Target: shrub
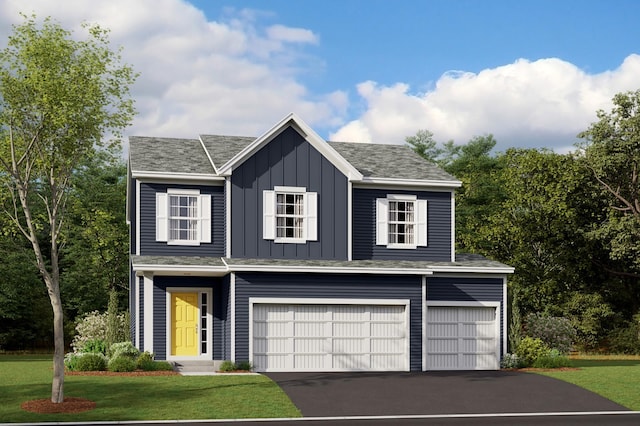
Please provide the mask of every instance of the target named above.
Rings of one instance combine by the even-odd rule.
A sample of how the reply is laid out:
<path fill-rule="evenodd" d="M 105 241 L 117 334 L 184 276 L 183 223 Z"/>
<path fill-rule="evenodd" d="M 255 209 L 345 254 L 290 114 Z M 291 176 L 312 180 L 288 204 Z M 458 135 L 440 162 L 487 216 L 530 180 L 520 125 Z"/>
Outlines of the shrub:
<path fill-rule="evenodd" d="M 226 360 L 222 362 L 219 368 L 219 371 L 226 372 L 236 371 L 236 366 L 234 362 L 232 361 Z"/>
<path fill-rule="evenodd" d="M 249 361 L 237 361 L 235 367 L 236 365 L 236 370 L 249 371 L 251 371 L 253 367 Z"/>
<path fill-rule="evenodd" d="M 65 367 L 70 371 L 76 371 L 76 365 L 78 360 L 81 356 L 81 354 L 77 354 L 72 352 L 65 354 L 64 363 Z"/>
<path fill-rule="evenodd" d="M 100 353 L 84 353 L 78 357 L 75 366 L 75 371 L 104 371 L 107 367 L 107 359 L 105 355 Z"/>
<path fill-rule="evenodd" d="M 76 332 L 71 344 L 74 352 L 82 352 L 87 341 L 98 339 L 107 342 L 107 330 L 108 326 L 107 313 L 101 313 L 97 310 L 84 315 L 78 320 L 75 328 Z M 117 334 L 119 342 L 129 339 L 129 317 L 128 313 L 120 313 L 117 317 L 119 325 Z"/>
<path fill-rule="evenodd" d="M 99 339 L 91 339 L 87 340 L 82 348 L 82 352 L 87 353 L 98 353 L 106 355 L 106 344 L 103 340 Z"/>
<path fill-rule="evenodd" d="M 501 368 L 510 369 L 520 368 L 521 366 L 521 360 L 516 354 L 508 353 L 506 354 L 505 354 L 501 361 Z"/>
<path fill-rule="evenodd" d="M 131 372 L 136 370 L 137 364 L 135 359 L 127 356 L 120 356 L 111 358 L 108 364 L 108 370 L 114 372 Z"/>
<path fill-rule="evenodd" d="M 521 361 L 521 365 L 525 367 L 532 366 L 537 359 L 548 354 L 550 349 L 541 339 L 528 336 L 523 338 L 516 350 L 516 354 Z"/>
<path fill-rule="evenodd" d="M 569 318 L 577 333 L 576 338 L 576 343 L 584 350 L 592 350 L 598 347 L 605 334 L 605 331 L 614 316 L 614 312 L 612 308 L 604 299 L 600 294 L 595 293 L 587 294 L 579 292 L 574 292 L 563 307 L 565 316 Z"/>
<path fill-rule="evenodd" d="M 147 371 L 151 371 L 155 370 L 153 355 L 146 351 L 139 355 L 136 361 L 137 369 Z"/>
<path fill-rule="evenodd" d="M 153 370 L 156 371 L 172 371 L 174 366 L 170 363 L 166 361 L 154 361 L 153 364 Z"/>
<path fill-rule="evenodd" d="M 553 368 L 570 367 L 571 363 L 567 356 L 562 355 L 559 351 L 555 349 L 551 349 L 548 353 L 537 358 L 534 362 L 532 366 L 535 368 L 547 368 L 545 369 Z"/>
<path fill-rule="evenodd" d="M 136 360 L 140 354 L 140 351 L 129 341 L 124 342 L 113 343 L 109 349 L 109 355 L 113 358 L 121 357 L 122 356 L 130 358 Z"/>
<path fill-rule="evenodd" d="M 629 323 L 626 327 L 616 329 L 610 332 L 608 337 L 609 347 L 612 352 L 623 354 L 640 354 L 640 315 L 636 315 L 633 322 Z"/>
<path fill-rule="evenodd" d="M 569 354 L 576 337 L 576 331 L 568 319 L 560 317 L 554 317 L 540 313 L 531 313 L 526 316 L 526 335 L 530 337 L 539 339 L 550 348 L 556 349 L 563 354 Z"/>

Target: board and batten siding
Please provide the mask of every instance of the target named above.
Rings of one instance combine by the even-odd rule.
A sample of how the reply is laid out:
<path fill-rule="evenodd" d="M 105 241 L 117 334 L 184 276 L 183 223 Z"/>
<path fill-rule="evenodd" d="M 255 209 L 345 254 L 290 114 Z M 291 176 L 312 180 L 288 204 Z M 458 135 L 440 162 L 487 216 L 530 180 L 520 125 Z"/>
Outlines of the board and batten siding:
<path fill-rule="evenodd" d="M 208 256 L 221 257 L 225 256 L 225 199 L 223 186 L 187 185 L 174 185 L 150 183 L 141 183 L 140 188 L 140 255 L 197 256 Z M 211 228 L 212 236 L 211 243 L 203 243 L 198 246 L 178 245 L 170 245 L 165 242 L 156 241 L 156 192 L 166 192 L 168 188 L 177 189 L 197 189 L 202 194 L 211 194 Z"/>
<path fill-rule="evenodd" d="M 423 191 L 412 191 L 389 189 L 372 189 L 354 188 L 352 200 L 353 206 L 353 224 L 352 228 L 353 238 L 352 259 L 357 260 L 410 260 L 451 261 L 451 237 L 452 231 L 451 192 Z M 418 199 L 427 200 L 427 246 L 413 249 L 399 249 L 376 245 L 376 199 L 381 198 L 386 198 L 388 194 L 416 195 Z"/>
<path fill-rule="evenodd" d="M 422 325 L 422 301 L 421 276 L 360 275 L 314 274 L 243 273 L 236 275 L 235 299 L 236 303 L 235 319 L 236 329 L 235 341 L 236 345 L 235 360 L 248 360 L 250 356 L 249 351 L 249 297 L 274 298 L 274 304 L 280 298 L 314 298 L 337 299 L 410 299 L 409 333 L 410 350 L 410 371 L 420 371 L 422 367 Z"/>
<path fill-rule="evenodd" d="M 446 301 L 469 302 L 497 302 L 504 303 L 503 296 L 503 278 L 459 277 L 427 277 L 427 284 L 426 297 L 427 301 Z M 504 351 L 503 343 L 505 318 L 503 314 L 504 310 L 501 308 L 498 313 L 500 320 L 500 331 L 501 353 Z"/>
<path fill-rule="evenodd" d="M 249 158 L 233 171 L 232 178 L 231 201 L 232 257 L 249 258 L 307 259 L 347 260 L 347 178 L 295 130 L 289 127 Z M 273 190 L 275 186 L 302 187 L 308 192 L 317 192 L 318 239 L 301 244 L 281 243 L 263 239 L 263 190 Z"/>
<path fill-rule="evenodd" d="M 217 298 L 224 299 L 223 280 L 217 277 L 197 277 L 175 276 L 155 276 L 153 284 L 153 342 L 156 358 L 162 360 L 167 359 L 168 352 L 167 341 L 167 296 L 166 289 L 169 287 L 209 288 L 213 289 L 212 293 L 213 299 L 212 308 L 213 324 L 211 324 L 213 333 L 212 359 L 222 359 L 217 357 L 222 357 L 225 350 L 225 340 L 223 335 L 227 316 L 226 306 L 223 306 L 226 300 L 218 301 Z"/>

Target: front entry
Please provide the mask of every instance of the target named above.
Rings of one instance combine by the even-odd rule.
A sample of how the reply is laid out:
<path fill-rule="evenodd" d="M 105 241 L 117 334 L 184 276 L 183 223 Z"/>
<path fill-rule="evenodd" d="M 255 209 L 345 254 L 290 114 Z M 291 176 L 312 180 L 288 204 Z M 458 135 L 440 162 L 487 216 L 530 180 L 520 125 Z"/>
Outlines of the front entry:
<path fill-rule="evenodd" d="M 171 316 L 172 320 L 171 329 L 171 355 L 176 356 L 194 356 L 198 355 L 198 332 L 199 304 L 198 299 L 199 293 L 195 292 L 183 293 L 171 293 Z"/>

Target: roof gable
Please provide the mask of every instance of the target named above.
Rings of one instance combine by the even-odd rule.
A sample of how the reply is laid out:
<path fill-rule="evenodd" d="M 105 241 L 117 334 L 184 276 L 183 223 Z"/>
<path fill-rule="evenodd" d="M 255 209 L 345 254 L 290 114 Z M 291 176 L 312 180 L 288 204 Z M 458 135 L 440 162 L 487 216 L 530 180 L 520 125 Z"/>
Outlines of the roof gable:
<path fill-rule="evenodd" d="M 291 113 L 285 117 L 279 122 L 265 133 L 246 146 L 236 154 L 218 169 L 218 173 L 222 175 L 230 175 L 232 171 L 270 142 L 287 128 L 292 127 L 299 133 L 318 151 L 350 180 L 358 180 L 362 179 L 362 175 L 358 170 L 336 151 L 295 114 Z"/>

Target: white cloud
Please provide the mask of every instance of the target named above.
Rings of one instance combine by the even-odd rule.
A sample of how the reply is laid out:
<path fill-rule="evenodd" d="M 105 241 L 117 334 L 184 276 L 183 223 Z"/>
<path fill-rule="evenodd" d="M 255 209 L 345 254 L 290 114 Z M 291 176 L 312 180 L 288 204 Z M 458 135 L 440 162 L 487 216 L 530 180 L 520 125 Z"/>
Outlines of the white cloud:
<path fill-rule="evenodd" d="M 305 71 L 306 56 L 299 50 L 301 45 L 317 44 L 318 36 L 308 29 L 290 28 L 282 25 L 260 26 L 261 14 L 246 10 L 230 11 L 223 20 L 211 21 L 198 9 L 181 0 L 67 0 L 60 2 L 45 0 L 7 0 L 0 3 L 0 36 L 4 41 L 10 30 L 10 24 L 23 22 L 18 12 L 35 13 L 40 19 L 50 15 L 64 27 L 79 32 L 82 21 L 96 23 L 111 30 L 111 40 L 114 46 L 124 46 L 123 58 L 141 74 L 132 92 L 139 113 L 127 134 L 194 137 L 201 133 L 259 135 L 288 113 L 294 111 L 301 115 L 311 126 L 323 126 L 330 122 L 335 126 L 342 124 L 341 116 L 346 112 L 346 94 L 341 92 L 313 95 L 298 81 L 299 73 Z"/>
<path fill-rule="evenodd" d="M 577 140 L 576 135 L 596 119 L 596 110 L 609 110 L 614 93 L 640 88 L 640 56 L 634 54 L 627 57 L 617 69 L 593 75 L 588 74 L 571 63 L 554 58 L 531 61 L 521 59 L 509 65 L 484 70 L 477 74 L 465 72 L 449 72 L 442 75 L 431 91 L 418 94 L 411 93 L 408 86 L 400 83 L 390 86 L 382 86 L 370 81 L 358 85 L 358 94 L 366 103 L 365 112 L 329 136 L 333 140 L 364 140 L 382 143 L 403 143 L 406 136 L 414 135 L 420 128 L 433 131 L 435 139 L 442 142 L 452 139 L 457 143 L 465 143 L 474 136 L 491 133 L 496 137 L 500 151 L 513 146 L 545 146 L 565 152 Z"/>

